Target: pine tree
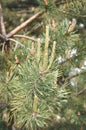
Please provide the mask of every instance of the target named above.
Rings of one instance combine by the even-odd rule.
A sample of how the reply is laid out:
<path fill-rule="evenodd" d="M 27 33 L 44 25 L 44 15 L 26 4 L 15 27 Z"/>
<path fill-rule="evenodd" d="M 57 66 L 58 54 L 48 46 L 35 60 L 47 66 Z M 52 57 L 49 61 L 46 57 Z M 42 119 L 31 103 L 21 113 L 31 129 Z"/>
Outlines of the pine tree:
<path fill-rule="evenodd" d="M 60 1 L 56 0 L 40 0 L 38 8 L 35 9 L 36 11 L 43 10 L 43 14 L 41 18 L 34 22 L 36 26 L 33 24 L 27 29 L 27 34 L 31 35 L 35 35 L 35 41 L 32 37 L 28 42 L 26 40 L 24 41 L 19 38 L 14 40 L 22 42 L 25 46 L 25 50 L 16 48 L 13 56 L 15 55 L 15 61 L 14 63 L 13 58 L 7 59 L 7 67 L 5 76 L 2 75 L 0 90 L 1 96 L 4 102 L 9 106 L 9 110 L 10 120 L 14 118 L 14 125 L 20 128 L 24 128 L 33 130 L 44 129 L 57 129 L 59 125 L 64 124 L 64 128 L 66 123 L 71 130 L 70 126 L 75 129 L 76 125 L 78 129 L 81 129 L 85 126 L 86 128 L 86 120 L 84 116 L 86 112 L 86 103 L 85 90 L 86 92 L 85 82 L 86 68 L 83 69 L 83 64 L 85 60 L 86 51 L 85 50 L 86 46 L 85 45 L 85 29 L 80 27 L 80 24 L 83 23 L 83 26 L 86 26 L 85 23 L 86 18 L 85 13 L 86 4 L 85 0 L 82 1 L 74 0 L 67 1 L 63 0 Z M 40 21 L 44 22 L 40 28 L 38 27 Z M 77 67 L 79 71 L 74 72 Z M 23 33 L 21 30 L 22 38 L 23 37 Z M 30 29 L 29 33 L 28 29 Z"/>

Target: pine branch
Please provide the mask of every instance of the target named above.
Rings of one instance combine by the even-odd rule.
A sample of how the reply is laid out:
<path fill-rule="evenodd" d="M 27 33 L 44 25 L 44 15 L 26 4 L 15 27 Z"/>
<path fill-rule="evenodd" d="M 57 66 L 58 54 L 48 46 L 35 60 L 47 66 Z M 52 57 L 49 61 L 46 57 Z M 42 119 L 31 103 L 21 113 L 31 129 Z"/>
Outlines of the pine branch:
<path fill-rule="evenodd" d="M 61 81 L 63 81 L 63 82 L 71 80 L 71 79 L 81 75 L 85 73 L 86 73 L 86 71 L 82 71 L 84 72 L 81 72 L 71 76 L 69 76 Z"/>
<path fill-rule="evenodd" d="M 11 37 L 20 31 L 28 25 L 32 23 L 30 22 L 32 22 L 40 16 L 44 14 L 44 11 L 40 12 L 38 12 L 38 13 L 34 15 L 30 18 L 18 26 L 13 30 L 9 33 L 7 34 L 7 38 L 10 38 Z"/>
<path fill-rule="evenodd" d="M 0 21 L 1 31 L 3 36 L 6 37 L 6 31 L 3 18 L 2 12 L 2 8 L 1 3 L 0 1 Z"/>
<path fill-rule="evenodd" d="M 36 32 L 44 25 L 42 21 L 35 29 L 32 29 L 30 33 L 32 33 Z"/>
<path fill-rule="evenodd" d="M 37 42 L 38 40 L 36 38 L 27 36 L 25 35 L 15 35 L 12 37 L 16 37 L 28 39 L 32 41 Z"/>
<path fill-rule="evenodd" d="M 14 39 L 11 38 L 8 40 L 12 41 L 16 44 L 14 50 L 15 52 L 19 44 L 20 46 L 25 48 L 25 46 L 21 43 Z"/>
<path fill-rule="evenodd" d="M 0 38 L 2 41 L 5 40 L 4 36 L 1 34 L 0 33 Z"/>
<path fill-rule="evenodd" d="M 70 81 L 72 79 L 85 73 L 86 73 L 86 71 L 82 71 L 82 72 L 69 76 L 66 78 L 62 77 L 62 76 L 58 78 L 57 84 L 61 85 L 65 83 L 66 81 Z"/>
<path fill-rule="evenodd" d="M 82 90 L 77 93 L 77 97 L 78 96 L 82 94 L 84 94 L 82 93 L 86 91 L 86 87 L 85 86 Z"/>

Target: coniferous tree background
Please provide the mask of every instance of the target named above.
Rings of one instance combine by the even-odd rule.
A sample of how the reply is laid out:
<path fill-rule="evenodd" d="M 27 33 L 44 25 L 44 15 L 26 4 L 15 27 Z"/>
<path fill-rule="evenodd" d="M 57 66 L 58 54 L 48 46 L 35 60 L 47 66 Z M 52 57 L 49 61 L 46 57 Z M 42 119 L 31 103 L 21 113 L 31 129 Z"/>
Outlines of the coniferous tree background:
<path fill-rule="evenodd" d="M 57 130 L 55 129 L 62 130 L 62 129 L 69 130 L 75 129 L 76 130 L 86 130 L 86 62 L 86 1 L 76 0 L 21 0 L 5 0 L 1 2 L 2 8 L 2 12 L 7 35 L 3 40 L 2 37 L 2 29 L 0 29 L 0 91 L 0 130 L 7 129 L 14 129 L 11 127 L 15 127 L 15 129 L 34 130 Z M 24 28 L 16 34 L 11 37 L 7 37 L 11 30 L 12 30 L 25 21 L 40 11 L 44 11 L 42 15 L 31 22 L 28 26 Z M 6 38 L 10 42 L 10 54 L 8 57 L 4 50 L 6 43 L 7 43 Z M 0 19 L 1 17 L 1 11 L 0 13 Z"/>

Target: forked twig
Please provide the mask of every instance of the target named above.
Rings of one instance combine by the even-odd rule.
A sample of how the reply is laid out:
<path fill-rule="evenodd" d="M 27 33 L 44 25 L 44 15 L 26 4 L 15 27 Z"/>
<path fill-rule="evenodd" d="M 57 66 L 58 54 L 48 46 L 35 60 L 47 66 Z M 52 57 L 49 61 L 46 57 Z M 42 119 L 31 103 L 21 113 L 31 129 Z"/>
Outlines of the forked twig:
<path fill-rule="evenodd" d="M 25 48 L 25 46 L 16 40 L 11 38 L 8 40 L 15 42 L 16 44 L 14 50 L 15 52 L 19 44 L 20 46 Z"/>
<path fill-rule="evenodd" d="M 38 12 L 38 13 L 34 15 L 30 18 L 18 26 L 13 30 L 9 33 L 7 34 L 7 38 L 9 38 L 16 34 L 17 33 L 28 25 L 37 18 L 43 14 L 44 14 L 44 11 L 40 12 Z"/>

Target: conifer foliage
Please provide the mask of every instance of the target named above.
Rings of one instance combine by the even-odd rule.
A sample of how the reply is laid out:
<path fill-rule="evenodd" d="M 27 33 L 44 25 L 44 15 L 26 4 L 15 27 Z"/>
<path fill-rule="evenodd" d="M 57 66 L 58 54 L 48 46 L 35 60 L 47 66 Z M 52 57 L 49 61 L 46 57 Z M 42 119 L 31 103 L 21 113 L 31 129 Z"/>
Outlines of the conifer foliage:
<path fill-rule="evenodd" d="M 84 130 L 84 125 L 86 129 L 86 117 L 85 119 L 86 111 L 86 83 L 85 79 L 86 73 L 86 65 L 84 64 L 86 61 L 86 33 L 85 29 L 86 23 L 85 24 L 86 19 L 85 10 L 86 6 L 86 1 L 76 0 L 40 0 L 36 1 L 24 0 L 12 0 L 12 2 L 9 0 L 8 1 L 0 3 L 0 24 L 1 28 L 0 33 L 0 59 L 2 63 L 0 61 L 0 106 L 2 113 L 2 120 L 4 120 L 8 128 L 12 130 L 15 128 L 17 130 L 17 128 L 21 130 L 52 130 L 50 129 L 56 130 L 56 129 L 60 130 L 64 129 L 69 130 L 74 129 L 79 130 Z M 7 13 L 8 13 L 11 12 L 10 16 L 7 17 Z M 16 11 L 17 17 L 14 17 Z M 5 27 L 8 27 L 7 31 Z M 27 18 L 29 14 L 29 19 Z M 28 6 L 28 2 L 29 4 L 29 9 Z M 8 33 L 6 32 L 11 31 Z"/>
<path fill-rule="evenodd" d="M 55 50 L 56 42 L 53 43 L 52 51 L 50 57 L 48 53 L 49 41 L 49 26 L 47 26 L 46 29 L 46 33 L 45 42 L 44 51 L 41 51 L 41 46 L 40 39 L 38 39 L 38 42 L 37 47 L 34 48 L 34 52 L 31 47 L 31 50 L 25 64 L 23 66 L 19 66 L 18 69 L 18 76 L 14 78 L 12 82 L 16 82 L 16 86 L 15 84 L 11 86 L 12 92 L 12 96 L 13 94 L 11 101 L 10 100 L 11 113 L 14 117 L 15 121 L 15 124 L 21 128 L 23 127 L 23 125 L 27 128 L 31 129 L 32 130 L 36 130 L 39 128 L 45 127 L 46 128 L 49 126 L 50 122 L 53 122 L 58 114 L 63 105 L 63 104 L 67 103 L 67 99 L 69 94 L 69 91 L 66 90 L 64 85 L 62 88 L 60 88 L 58 87 L 56 81 L 57 83 L 57 77 L 59 77 L 59 71 L 58 67 L 55 67 L 55 69 L 53 71 L 52 64 L 54 61 Z M 53 63 L 53 67 L 55 66 Z M 33 51 L 34 53 L 31 52 Z"/>

